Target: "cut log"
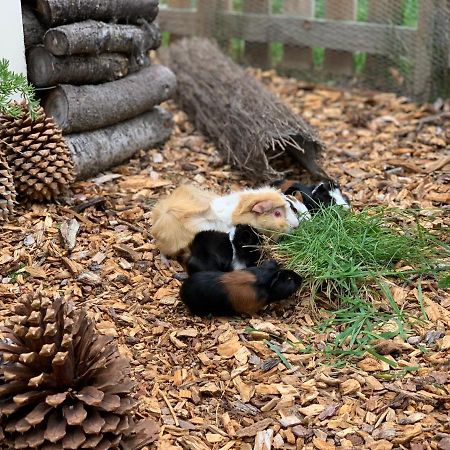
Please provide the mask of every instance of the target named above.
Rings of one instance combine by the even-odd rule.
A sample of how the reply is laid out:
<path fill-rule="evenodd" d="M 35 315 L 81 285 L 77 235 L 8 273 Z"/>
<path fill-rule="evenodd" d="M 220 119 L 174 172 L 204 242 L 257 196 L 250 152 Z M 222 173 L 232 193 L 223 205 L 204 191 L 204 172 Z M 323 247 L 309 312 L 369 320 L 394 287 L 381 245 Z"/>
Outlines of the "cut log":
<path fill-rule="evenodd" d="M 37 0 L 37 9 L 47 25 L 52 26 L 68 23 L 73 23 L 89 19 L 107 21 L 124 20 L 132 22 L 139 18 L 143 18 L 150 22 L 154 20 L 158 13 L 158 0 L 75 0 Z"/>
<path fill-rule="evenodd" d="M 26 4 L 22 4 L 22 16 L 24 35 L 25 48 L 28 49 L 32 47 L 37 45 L 42 44 L 45 32 L 45 28 L 39 21 L 33 9 L 30 5 Z"/>
<path fill-rule="evenodd" d="M 176 78 L 172 71 L 163 65 L 152 65 L 122 79 L 113 82 L 96 85 L 75 86 L 69 85 L 61 85 L 51 92 L 43 104 L 46 114 L 53 117 L 64 133 L 69 133 L 102 128 L 133 117 L 151 109 L 155 106 L 168 99 L 174 94 L 176 87 Z"/>
<path fill-rule="evenodd" d="M 172 115 L 160 107 L 156 107 L 151 111 L 129 120 L 113 126 L 89 132 L 69 135 L 64 136 L 71 152 L 74 163 L 77 179 L 85 179 L 96 175 L 100 172 L 122 163 L 129 159 L 139 150 L 151 148 L 162 143 L 169 138 L 173 126 Z"/>
<path fill-rule="evenodd" d="M 44 87 L 53 86 L 62 83 L 82 84 L 93 83 L 100 83 L 115 80 L 125 76 L 128 72 L 129 59 L 125 56 L 120 54 L 103 54 L 96 56 L 79 56 L 55 57 L 42 46 L 31 48 L 27 56 L 28 74 L 31 83 L 38 87 Z"/>
<path fill-rule="evenodd" d="M 130 25 L 109 24 L 92 20 L 65 25 L 50 29 L 46 33 L 44 39 L 44 44 L 47 50 L 53 54 L 59 56 L 64 56 L 78 54 L 98 54 L 106 52 L 113 52 L 124 53 L 132 55 L 141 55 L 149 50 L 159 48 L 161 41 L 161 35 L 159 26 L 156 22 L 149 25 L 145 24 L 141 27 Z"/>
<path fill-rule="evenodd" d="M 324 147 L 313 128 L 304 120 L 293 112 L 259 82 L 221 52 L 220 47 L 210 40 L 198 37 L 183 39 L 170 45 L 166 53 L 161 53 L 162 60 L 175 72 L 178 87 L 176 96 L 181 106 L 195 123 L 198 129 L 213 141 L 228 163 L 256 181 L 269 180 L 282 177 L 285 173 L 275 170 L 270 162 L 287 150 L 314 178 L 323 180 L 330 178 L 319 165 L 318 160 Z"/>

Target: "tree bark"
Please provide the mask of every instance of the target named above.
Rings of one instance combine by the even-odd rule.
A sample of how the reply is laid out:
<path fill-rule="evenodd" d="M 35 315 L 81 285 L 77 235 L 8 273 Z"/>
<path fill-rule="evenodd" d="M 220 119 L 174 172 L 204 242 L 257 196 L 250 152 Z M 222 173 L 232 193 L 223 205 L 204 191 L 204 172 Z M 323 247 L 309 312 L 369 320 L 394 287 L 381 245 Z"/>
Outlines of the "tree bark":
<path fill-rule="evenodd" d="M 22 4 L 22 16 L 24 35 L 25 48 L 28 49 L 32 47 L 37 45 L 42 44 L 45 31 L 45 27 L 40 23 L 31 6 L 27 4 Z"/>
<path fill-rule="evenodd" d="M 314 178 L 323 179 L 329 178 L 318 162 L 324 146 L 312 127 L 270 92 L 257 80 L 226 56 L 212 40 L 197 37 L 182 40 L 170 45 L 167 53 L 161 52 L 162 59 L 174 72 L 177 78 L 177 98 L 180 104 L 194 122 L 197 127 L 213 141 L 228 163 L 245 173 L 248 177 L 258 181 L 266 181 L 285 176 L 271 165 L 272 161 L 287 150 Z"/>
<path fill-rule="evenodd" d="M 46 114 L 53 117 L 62 130 L 67 133 L 96 129 L 111 125 L 130 118 L 149 110 L 172 96 L 176 88 L 176 78 L 170 69 L 161 65 L 154 65 L 143 69 L 122 79 L 109 83 L 82 86 L 62 85 L 50 93 L 44 104 Z"/>
<path fill-rule="evenodd" d="M 37 0 L 37 8 L 46 23 L 50 26 L 77 22 L 89 19 L 108 21 L 108 22 L 118 20 L 134 21 L 138 18 L 143 18 L 150 22 L 157 16 L 159 0 L 52 0 Z"/>
<path fill-rule="evenodd" d="M 128 72 L 129 59 L 125 56 L 120 54 L 104 54 L 96 56 L 81 56 L 55 57 L 43 47 L 39 46 L 31 49 L 27 56 L 28 74 L 31 83 L 38 87 L 47 87 L 56 85 L 62 83 L 83 84 L 92 83 L 100 83 L 115 80 L 125 76 Z"/>
<path fill-rule="evenodd" d="M 152 110 L 134 118 L 110 127 L 84 133 L 64 135 L 65 140 L 68 144 L 74 163 L 77 179 L 86 179 L 123 162 L 129 159 L 138 151 L 142 149 L 148 149 L 162 143 L 169 138 L 173 126 L 172 115 L 161 108 L 157 107 Z"/>
<path fill-rule="evenodd" d="M 47 31 L 44 38 L 44 45 L 53 55 L 64 56 L 78 54 L 97 54 L 109 52 L 113 52 L 124 53 L 132 55 L 139 55 L 143 54 L 149 50 L 158 48 L 161 42 L 161 35 L 158 23 L 146 24 L 142 26 L 110 24 L 87 19 L 87 21 L 60 26 Z"/>

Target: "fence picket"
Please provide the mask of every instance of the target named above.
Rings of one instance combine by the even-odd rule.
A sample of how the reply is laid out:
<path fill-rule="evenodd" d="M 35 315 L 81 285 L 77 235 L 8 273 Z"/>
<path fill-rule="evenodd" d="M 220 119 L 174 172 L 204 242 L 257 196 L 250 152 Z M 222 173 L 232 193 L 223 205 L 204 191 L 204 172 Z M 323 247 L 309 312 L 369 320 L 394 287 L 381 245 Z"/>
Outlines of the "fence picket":
<path fill-rule="evenodd" d="M 395 25 L 402 25 L 402 14 L 403 0 L 369 0 L 368 7 L 368 22 L 373 23 L 381 23 Z M 389 55 L 367 55 L 365 67 L 365 72 L 373 87 L 383 86 L 390 82 L 392 75 L 388 73 L 389 60 L 392 59 Z M 401 82 L 401 78 L 399 77 L 399 82 Z M 391 57 L 395 57 L 393 53 Z"/>
<path fill-rule="evenodd" d="M 245 43 L 244 61 L 251 66 L 258 67 L 265 69 L 269 68 L 271 64 L 270 43 L 262 43 L 247 41 Z M 271 0 L 244 0 L 243 5 L 243 9 L 244 13 L 258 13 L 266 15 L 271 15 Z"/>
<path fill-rule="evenodd" d="M 192 5 L 192 0 L 167 0 L 167 6 L 171 8 L 183 9 L 190 8 Z M 183 34 L 170 33 L 170 42 L 174 42 L 184 36 Z"/>
<path fill-rule="evenodd" d="M 338 75 L 351 75 L 353 72 L 353 53 L 325 49 L 325 54 L 324 67 L 326 71 Z M 352 21 L 356 19 L 356 0 L 325 0 L 325 15 L 327 19 L 336 20 L 350 20 Z"/>
<path fill-rule="evenodd" d="M 288 70 L 308 70 L 312 68 L 312 52 L 311 48 L 298 46 L 299 45 L 284 44 L 283 49 L 283 58 L 280 64 L 280 68 Z M 307 18 L 314 16 L 314 0 L 284 0 L 283 11 L 284 14 L 295 16 L 299 16 Z"/>

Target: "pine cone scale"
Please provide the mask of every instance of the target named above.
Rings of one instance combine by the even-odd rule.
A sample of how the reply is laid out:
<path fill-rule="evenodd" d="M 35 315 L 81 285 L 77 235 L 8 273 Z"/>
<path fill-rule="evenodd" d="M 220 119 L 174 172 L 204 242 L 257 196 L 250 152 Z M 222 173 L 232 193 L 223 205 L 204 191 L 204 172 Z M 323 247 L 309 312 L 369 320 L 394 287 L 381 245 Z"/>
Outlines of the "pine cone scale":
<path fill-rule="evenodd" d="M 74 168 L 70 152 L 59 129 L 55 124 L 52 118 L 46 117 L 43 109 L 39 108 L 37 120 L 32 121 L 25 105 L 21 103 L 22 117 L 15 119 L 9 116 L 0 116 L 0 138 L 3 142 L 1 146 L 15 183 L 15 191 L 20 195 L 38 201 L 52 200 L 63 194 L 74 180 Z M 52 165 L 57 161 L 62 161 L 63 165 Z M 46 187 L 37 184 L 40 179 Z"/>
<path fill-rule="evenodd" d="M 9 449 L 41 450 L 48 449 L 96 449 L 121 450 L 126 448 L 137 450 L 157 437 L 155 432 L 138 431 L 131 414 L 136 402 L 130 395 L 130 389 L 135 385 L 129 378 L 130 369 L 128 361 L 120 355 L 112 337 L 97 335 L 94 325 L 85 312 L 75 310 L 72 304 L 58 299 L 53 302 L 37 293 L 23 300 L 15 310 L 16 314 L 5 328 L 5 336 L 11 336 L 0 343 L 0 430 Z M 15 334 L 15 330 L 20 331 L 20 336 Z"/>

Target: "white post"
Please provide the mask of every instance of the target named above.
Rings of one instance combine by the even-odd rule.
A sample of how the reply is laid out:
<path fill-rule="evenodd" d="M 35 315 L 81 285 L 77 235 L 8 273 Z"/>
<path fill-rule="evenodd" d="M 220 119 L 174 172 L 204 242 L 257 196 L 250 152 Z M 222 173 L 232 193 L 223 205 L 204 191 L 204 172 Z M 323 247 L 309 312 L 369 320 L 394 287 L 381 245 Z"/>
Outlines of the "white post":
<path fill-rule="evenodd" d="M 22 19 L 21 4 L 20 0 L 0 0 L 2 3 L 0 17 L 0 59 L 8 59 L 10 71 L 27 75 L 24 40 Z"/>

